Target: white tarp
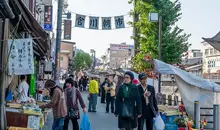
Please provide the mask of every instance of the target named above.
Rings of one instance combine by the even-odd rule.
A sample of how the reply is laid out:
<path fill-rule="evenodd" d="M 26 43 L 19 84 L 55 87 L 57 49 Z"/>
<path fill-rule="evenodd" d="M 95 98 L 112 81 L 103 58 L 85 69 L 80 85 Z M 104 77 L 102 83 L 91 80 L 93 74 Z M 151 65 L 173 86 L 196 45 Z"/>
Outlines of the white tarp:
<path fill-rule="evenodd" d="M 217 84 L 196 76 L 195 75 L 184 71 L 176 67 L 165 63 L 158 60 L 154 60 L 155 70 L 157 72 L 163 74 L 170 74 L 175 75 L 175 80 L 179 89 L 179 91 L 187 112 L 190 117 L 193 117 L 194 115 L 194 103 L 195 101 L 199 101 L 200 103 L 200 107 L 212 107 L 214 103 L 215 104 L 219 104 L 219 98 L 218 100 L 220 94 L 216 92 L 220 92 L 220 85 Z M 208 110 L 201 110 L 201 113 L 212 114 L 212 111 Z"/>
<path fill-rule="evenodd" d="M 158 60 L 154 59 L 154 63 L 156 72 L 163 74 L 171 74 L 179 76 L 179 77 L 187 83 L 194 86 L 211 91 L 216 92 L 220 92 L 220 85 L 217 84 L 213 82 L 211 82 L 202 78 L 198 77 L 191 73 L 189 73 L 174 66 L 170 65 Z"/>
<path fill-rule="evenodd" d="M 200 107 L 209 107 L 213 106 L 214 93 L 205 89 L 201 89 L 195 86 L 189 84 L 185 82 L 179 76 L 175 76 L 175 78 L 178 88 L 186 110 L 188 115 L 194 119 L 194 101 L 199 101 L 200 105 Z M 201 110 L 201 113 L 212 114 L 212 110 L 211 112 L 206 110 Z"/>

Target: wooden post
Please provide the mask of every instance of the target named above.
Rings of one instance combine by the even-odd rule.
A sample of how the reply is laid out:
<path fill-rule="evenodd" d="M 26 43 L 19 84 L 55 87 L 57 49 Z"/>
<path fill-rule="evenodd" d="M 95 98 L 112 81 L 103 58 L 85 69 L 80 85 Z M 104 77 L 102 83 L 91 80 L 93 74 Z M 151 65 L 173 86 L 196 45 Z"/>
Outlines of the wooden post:
<path fill-rule="evenodd" d="M 196 129 L 200 129 L 200 108 L 199 101 L 195 101 L 194 104 L 194 117 Z"/>
<path fill-rule="evenodd" d="M 172 95 L 168 95 L 168 105 L 171 106 L 172 106 Z"/>
<path fill-rule="evenodd" d="M 5 107 L 5 92 L 7 85 L 8 87 L 7 74 L 5 68 L 6 66 L 5 65 L 7 61 L 8 54 L 7 51 L 8 53 L 7 45 L 7 41 L 9 32 L 8 28 L 9 30 L 8 24 L 9 26 L 9 19 L 5 19 L 4 24 L 4 33 L 3 42 L 1 43 L 2 45 L 2 61 L 0 61 L 2 65 L 2 69 L 0 75 L 0 129 L 2 130 L 6 130 L 7 128 L 7 123 Z"/>
<path fill-rule="evenodd" d="M 166 94 L 163 94 L 162 97 L 162 105 L 166 105 Z"/>
<path fill-rule="evenodd" d="M 213 123 L 214 129 L 212 130 L 219 130 L 220 129 L 219 124 L 219 105 L 213 105 Z"/>
<path fill-rule="evenodd" d="M 174 96 L 174 106 L 178 106 L 179 105 L 178 102 L 178 96 Z"/>

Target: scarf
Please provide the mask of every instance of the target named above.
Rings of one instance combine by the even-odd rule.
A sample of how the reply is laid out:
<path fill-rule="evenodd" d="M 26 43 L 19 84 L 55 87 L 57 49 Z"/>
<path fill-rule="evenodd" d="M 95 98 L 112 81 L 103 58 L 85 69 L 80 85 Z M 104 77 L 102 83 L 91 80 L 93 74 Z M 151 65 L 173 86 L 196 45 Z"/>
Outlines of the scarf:
<path fill-rule="evenodd" d="M 77 104 L 76 99 L 76 88 L 74 87 L 71 88 L 71 94 L 72 92 L 71 96 L 72 96 L 73 105 Z M 66 102 L 68 98 L 67 95 L 68 92 L 67 91 L 68 88 L 66 88 L 65 91 L 66 95 L 65 93 Z"/>
<path fill-rule="evenodd" d="M 127 98 L 129 97 L 130 91 L 132 84 L 130 83 L 131 84 L 124 83 L 123 90 L 124 97 Z"/>

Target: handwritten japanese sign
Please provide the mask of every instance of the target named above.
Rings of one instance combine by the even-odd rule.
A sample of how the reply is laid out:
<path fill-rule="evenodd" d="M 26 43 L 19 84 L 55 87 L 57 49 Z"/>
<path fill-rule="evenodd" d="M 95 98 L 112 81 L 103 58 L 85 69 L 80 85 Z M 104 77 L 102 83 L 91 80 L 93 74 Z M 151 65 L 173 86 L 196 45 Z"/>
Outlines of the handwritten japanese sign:
<path fill-rule="evenodd" d="M 91 17 L 90 15 L 89 20 L 89 29 L 98 29 L 99 25 L 99 17 Z"/>
<path fill-rule="evenodd" d="M 102 17 L 102 30 L 111 30 L 111 17 Z"/>
<path fill-rule="evenodd" d="M 64 39 L 67 40 L 71 40 L 71 32 L 72 26 L 71 28 L 72 22 L 71 20 L 64 20 Z"/>
<path fill-rule="evenodd" d="M 122 16 L 115 16 L 115 27 L 116 29 L 125 28 L 124 19 L 124 17 Z"/>
<path fill-rule="evenodd" d="M 8 70 L 10 75 L 18 75 L 33 74 L 34 72 L 34 68 L 33 51 L 33 42 L 31 38 L 26 38 L 28 39 L 15 39 L 14 41 L 10 39 L 8 41 L 8 53 L 10 50 L 10 48 L 12 44 L 11 52 L 9 56 L 9 63 Z"/>
<path fill-rule="evenodd" d="M 82 15 L 76 14 L 75 26 L 78 27 L 84 28 L 85 20 L 85 15 Z"/>

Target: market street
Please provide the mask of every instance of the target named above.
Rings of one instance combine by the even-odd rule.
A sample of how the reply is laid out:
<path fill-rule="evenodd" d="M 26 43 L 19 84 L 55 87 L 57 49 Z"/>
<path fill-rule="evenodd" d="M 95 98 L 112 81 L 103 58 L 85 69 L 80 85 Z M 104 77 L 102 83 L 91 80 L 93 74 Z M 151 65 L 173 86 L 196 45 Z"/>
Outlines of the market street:
<path fill-rule="evenodd" d="M 118 130 L 117 125 L 117 119 L 113 114 L 109 113 L 105 113 L 105 104 L 101 104 L 100 102 L 100 98 L 98 98 L 99 102 L 98 100 L 97 109 L 97 113 L 88 113 L 89 118 L 92 128 L 92 130 Z M 52 122 L 53 124 L 53 120 L 52 113 L 48 118 L 48 120 L 45 125 L 43 129 L 44 130 L 51 130 Z M 88 93 L 83 92 L 82 95 L 85 102 L 88 108 L 88 102 L 87 97 Z M 72 127 L 72 123 L 69 123 L 69 130 L 73 130 L 71 129 Z M 82 116 L 82 113 L 81 114 Z"/>

